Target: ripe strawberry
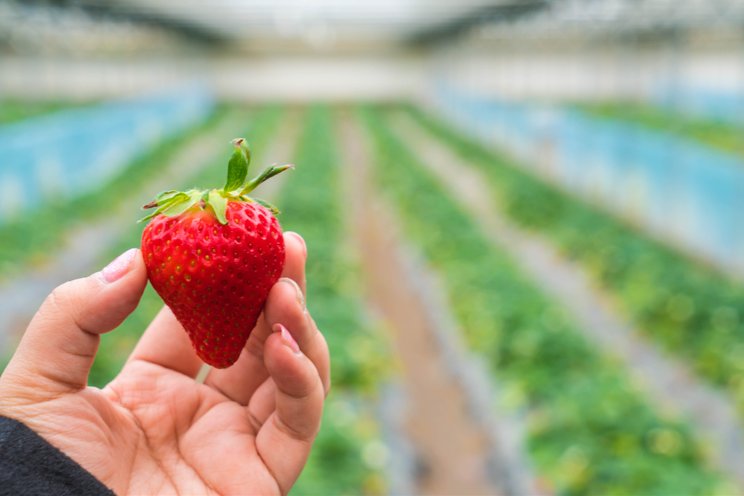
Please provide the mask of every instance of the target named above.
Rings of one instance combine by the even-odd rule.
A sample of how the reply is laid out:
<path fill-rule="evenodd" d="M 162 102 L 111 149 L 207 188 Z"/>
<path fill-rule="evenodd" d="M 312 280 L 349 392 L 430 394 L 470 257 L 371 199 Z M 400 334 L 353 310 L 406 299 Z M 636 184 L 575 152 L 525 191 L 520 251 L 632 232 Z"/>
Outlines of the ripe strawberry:
<path fill-rule="evenodd" d="M 236 139 L 234 152 L 229 163 L 227 184 L 220 190 L 165 191 L 145 207 L 157 209 L 143 220 L 154 219 L 143 231 L 142 250 L 150 282 L 184 327 L 198 356 L 205 362 L 217 368 L 226 368 L 236 361 L 259 317 L 270 290 L 281 274 L 284 262 L 284 246 L 281 228 L 275 217 L 276 209 L 262 201 L 250 198 L 246 195 L 265 180 L 291 167 L 287 165 L 270 167 L 254 179 L 245 182 L 251 155 L 244 139 Z"/>

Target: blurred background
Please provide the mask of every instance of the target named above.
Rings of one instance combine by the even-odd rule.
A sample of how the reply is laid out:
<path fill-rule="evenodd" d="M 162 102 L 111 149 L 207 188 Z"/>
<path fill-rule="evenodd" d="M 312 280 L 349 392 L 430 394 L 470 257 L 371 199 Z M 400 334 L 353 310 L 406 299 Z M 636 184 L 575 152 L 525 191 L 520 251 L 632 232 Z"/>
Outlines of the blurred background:
<path fill-rule="evenodd" d="M 294 160 L 297 170 L 266 185 L 261 194 L 281 207 L 281 224 L 304 235 L 310 252 L 308 302 L 333 351 L 333 385 L 317 446 L 294 494 L 650 494 L 661 495 L 744 493 L 744 2 L 737 0 L 380 0 L 365 3 L 336 0 L 4 0 L 0 4 L 0 349 L 7 362 L 35 309 L 56 284 L 95 271 L 126 248 L 139 245 L 141 206 L 163 189 L 222 185 L 231 137 L 247 135 L 259 165 Z M 112 379 L 162 302 L 149 288 L 139 308 L 120 328 L 105 336 L 89 381 L 100 388 Z"/>

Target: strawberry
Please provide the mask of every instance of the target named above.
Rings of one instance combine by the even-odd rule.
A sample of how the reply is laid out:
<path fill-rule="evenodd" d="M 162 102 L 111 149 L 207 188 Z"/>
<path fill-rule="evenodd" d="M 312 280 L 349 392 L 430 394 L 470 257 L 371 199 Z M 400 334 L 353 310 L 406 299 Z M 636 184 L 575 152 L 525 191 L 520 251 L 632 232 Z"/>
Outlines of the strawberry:
<path fill-rule="evenodd" d="M 184 327 L 198 356 L 205 362 L 217 368 L 227 368 L 236 361 L 259 317 L 270 290 L 281 274 L 284 262 L 284 246 L 281 228 L 275 216 L 276 209 L 263 201 L 250 198 L 248 194 L 265 180 L 293 166 L 287 165 L 269 167 L 251 181 L 246 181 L 251 152 L 243 138 L 232 140 L 235 148 L 228 167 L 228 178 L 224 188 L 211 190 L 165 191 L 144 207 L 157 209 L 143 220 L 152 220 L 143 231 L 142 250 L 150 283 Z"/>

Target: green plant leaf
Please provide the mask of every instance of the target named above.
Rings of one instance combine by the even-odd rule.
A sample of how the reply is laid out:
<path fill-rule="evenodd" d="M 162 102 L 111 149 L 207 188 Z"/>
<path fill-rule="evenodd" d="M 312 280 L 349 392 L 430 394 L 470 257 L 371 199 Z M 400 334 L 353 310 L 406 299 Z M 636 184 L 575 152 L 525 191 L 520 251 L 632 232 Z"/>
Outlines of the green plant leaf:
<path fill-rule="evenodd" d="M 247 176 L 250 159 L 250 152 L 244 138 L 237 138 L 232 141 L 235 148 L 229 162 L 227 180 L 223 190 L 227 192 L 240 189 L 244 183 Z"/>
<path fill-rule="evenodd" d="M 152 212 L 146 216 L 138 220 L 137 223 L 141 223 L 146 222 L 150 220 L 160 213 L 157 210 Z"/>
<path fill-rule="evenodd" d="M 143 218 L 138 221 L 138 223 L 145 222 L 162 213 L 167 209 L 179 203 L 188 201 L 190 197 L 188 193 L 177 191 L 169 191 L 159 194 L 157 198 L 143 207 L 145 209 L 155 208 L 155 210 Z"/>
<path fill-rule="evenodd" d="M 229 161 L 227 180 L 224 187 L 224 191 L 231 191 L 241 187 L 247 175 L 247 162 L 244 153 L 239 149 L 235 149 Z"/>
<path fill-rule="evenodd" d="M 151 201 L 142 207 L 143 209 L 147 209 L 165 206 L 166 205 L 178 199 L 180 195 L 185 195 L 187 194 L 179 191 L 169 190 L 158 194 L 155 199 Z"/>
<path fill-rule="evenodd" d="M 250 166 L 252 155 L 250 150 L 250 146 L 245 138 L 236 138 L 231 142 L 236 146 L 237 146 L 244 152 L 248 166 Z"/>
<path fill-rule="evenodd" d="M 155 200 L 156 202 L 161 203 L 180 194 L 183 194 L 183 192 L 176 190 L 169 190 L 161 192 L 156 196 Z"/>
<path fill-rule="evenodd" d="M 208 204 L 212 209 L 219 222 L 224 225 L 227 224 L 226 214 L 227 204 L 227 199 L 221 195 L 219 191 L 215 190 L 210 190 L 208 197 Z"/>
<path fill-rule="evenodd" d="M 179 195 L 178 200 L 170 202 L 160 213 L 169 217 L 174 217 L 179 215 L 191 208 L 201 200 L 202 191 L 192 190 L 187 193 L 184 193 L 185 198 Z"/>

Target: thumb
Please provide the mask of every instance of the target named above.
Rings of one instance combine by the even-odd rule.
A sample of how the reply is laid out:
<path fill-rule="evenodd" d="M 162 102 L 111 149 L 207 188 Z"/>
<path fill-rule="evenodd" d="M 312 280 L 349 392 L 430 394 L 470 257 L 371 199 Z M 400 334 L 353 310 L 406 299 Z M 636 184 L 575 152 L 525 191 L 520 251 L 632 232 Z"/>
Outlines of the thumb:
<path fill-rule="evenodd" d="M 67 282 L 56 288 L 46 299 L 30 323 L 17 350 L 3 375 L 3 382 L 12 381 L 17 386 L 32 386 L 35 390 L 35 394 L 52 395 L 76 391 L 86 387 L 88 374 L 97 350 L 101 334 L 116 328 L 136 307 L 146 286 L 146 270 L 139 249 L 130 249 L 118 257 L 102 270 L 88 277 Z"/>

